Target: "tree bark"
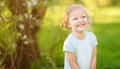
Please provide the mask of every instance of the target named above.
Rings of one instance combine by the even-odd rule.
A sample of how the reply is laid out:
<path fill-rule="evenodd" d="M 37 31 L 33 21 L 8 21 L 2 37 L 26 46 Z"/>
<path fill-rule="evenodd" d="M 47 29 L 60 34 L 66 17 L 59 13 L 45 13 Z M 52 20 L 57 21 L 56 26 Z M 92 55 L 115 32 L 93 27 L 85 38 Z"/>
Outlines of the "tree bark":
<path fill-rule="evenodd" d="M 36 22 L 35 21 L 28 18 L 25 18 L 25 16 L 22 22 L 15 18 L 14 19 L 14 25 L 13 27 L 15 28 L 13 28 L 15 32 L 13 36 L 14 36 L 13 39 L 14 39 L 14 43 L 16 46 L 14 54 L 8 55 L 6 56 L 4 61 L 3 64 L 3 66 L 4 64 L 6 68 L 13 69 L 29 69 L 30 65 L 31 62 L 37 60 L 40 56 L 40 52 L 37 41 L 36 34 L 40 28 L 41 25 Z M 24 4 L 23 6 L 24 0 L 9 0 L 7 1 L 8 5 L 8 9 L 9 8 L 11 12 L 13 17 L 16 17 L 20 15 L 24 15 L 24 14 L 28 13 L 27 10 L 26 6 Z M 37 19 L 38 19 L 42 20 L 44 17 L 45 12 L 47 8 L 48 7 L 44 7 L 44 6 L 40 8 L 37 9 L 35 8 L 34 7 L 31 14 Z M 16 32 L 19 32 L 21 34 L 17 40 L 16 36 Z M 21 23 L 23 27 L 24 25 L 24 29 L 22 29 L 21 30 L 20 25 Z"/>

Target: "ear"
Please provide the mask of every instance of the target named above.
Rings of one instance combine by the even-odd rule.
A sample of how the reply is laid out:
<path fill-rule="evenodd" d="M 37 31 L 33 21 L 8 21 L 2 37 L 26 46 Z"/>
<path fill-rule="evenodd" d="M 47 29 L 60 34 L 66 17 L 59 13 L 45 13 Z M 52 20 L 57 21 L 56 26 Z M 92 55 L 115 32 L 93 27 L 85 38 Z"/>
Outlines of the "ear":
<path fill-rule="evenodd" d="M 92 24 L 91 23 L 89 16 L 87 14 L 88 19 L 87 17 L 88 24 Z"/>
<path fill-rule="evenodd" d="M 71 25 L 69 24 L 66 26 L 70 29 L 71 29 Z"/>

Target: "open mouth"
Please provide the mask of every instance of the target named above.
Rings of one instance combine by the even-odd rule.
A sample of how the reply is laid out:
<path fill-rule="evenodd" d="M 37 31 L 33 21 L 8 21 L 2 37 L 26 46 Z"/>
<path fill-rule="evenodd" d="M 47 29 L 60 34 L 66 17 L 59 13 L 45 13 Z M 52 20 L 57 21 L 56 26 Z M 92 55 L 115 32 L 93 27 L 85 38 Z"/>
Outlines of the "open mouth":
<path fill-rule="evenodd" d="M 85 26 L 85 23 L 81 24 L 78 24 L 77 27 L 81 27 Z"/>

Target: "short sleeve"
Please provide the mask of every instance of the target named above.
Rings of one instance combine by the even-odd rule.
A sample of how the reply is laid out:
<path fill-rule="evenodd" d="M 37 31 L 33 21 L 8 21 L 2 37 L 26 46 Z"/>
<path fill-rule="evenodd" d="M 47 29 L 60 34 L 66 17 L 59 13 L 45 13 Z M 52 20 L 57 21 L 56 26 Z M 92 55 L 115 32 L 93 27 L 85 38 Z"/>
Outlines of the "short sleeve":
<path fill-rule="evenodd" d="M 69 42 L 71 41 L 67 39 L 67 41 L 66 39 L 64 43 L 63 50 L 65 52 L 75 52 L 74 48 L 71 42 Z"/>
<path fill-rule="evenodd" d="M 90 33 L 90 38 L 91 36 L 90 40 L 93 48 L 95 46 L 99 43 L 97 43 L 97 39 L 94 33 Z"/>

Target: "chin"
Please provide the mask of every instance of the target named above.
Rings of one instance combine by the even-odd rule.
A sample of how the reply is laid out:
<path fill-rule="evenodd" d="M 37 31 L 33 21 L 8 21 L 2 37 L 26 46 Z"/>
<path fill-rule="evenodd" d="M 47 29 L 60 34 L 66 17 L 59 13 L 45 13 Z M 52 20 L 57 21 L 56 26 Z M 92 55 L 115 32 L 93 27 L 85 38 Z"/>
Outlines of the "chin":
<path fill-rule="evenodd" d="M 82 29 L 81 30 L 77 30 L 77 32 L 84 32 L 86 30 Z"/>
<path fill-rule="evenodd" d="M 77 32 L 84 32 L 86 30 L 80 30 Z"/>
<path fill-rule="evenodd" d="M 86 30 L 84 29 L 86 28 L 78 28 L 77 30 L 81 32 Z"/>

